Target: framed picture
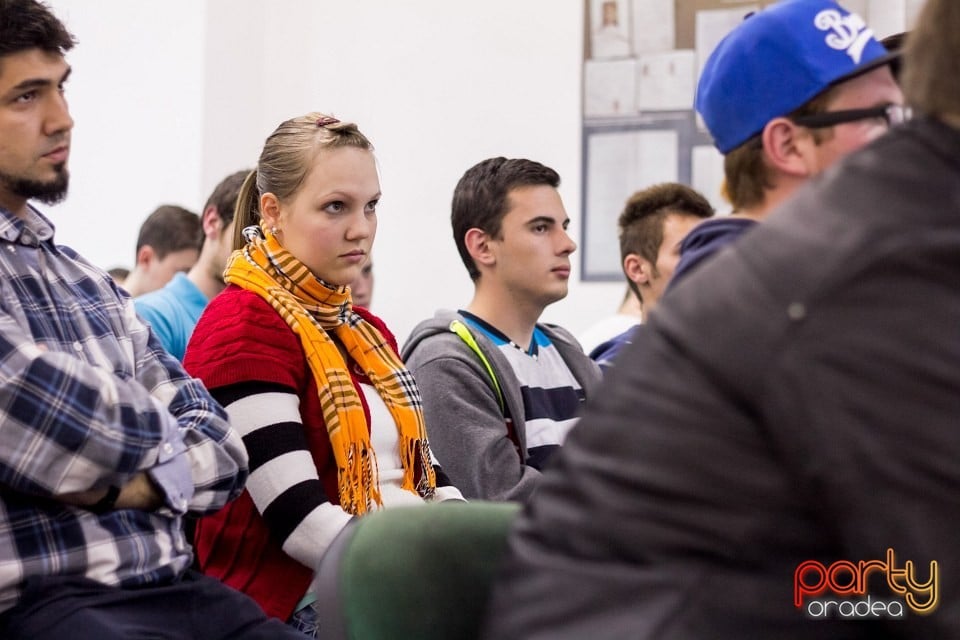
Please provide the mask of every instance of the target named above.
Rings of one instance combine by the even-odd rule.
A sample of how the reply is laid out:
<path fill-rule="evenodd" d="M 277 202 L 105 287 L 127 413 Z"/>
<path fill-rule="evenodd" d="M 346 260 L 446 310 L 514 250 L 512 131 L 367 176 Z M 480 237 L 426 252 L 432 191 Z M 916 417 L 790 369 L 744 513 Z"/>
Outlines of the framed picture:
<path fill-rule="evenodd" d="M 630 28 L 630 3 L 626 0 L 590 0 L 590 45 L 591 58 L 596 59 L 622 58 L 632 56 Z"/>

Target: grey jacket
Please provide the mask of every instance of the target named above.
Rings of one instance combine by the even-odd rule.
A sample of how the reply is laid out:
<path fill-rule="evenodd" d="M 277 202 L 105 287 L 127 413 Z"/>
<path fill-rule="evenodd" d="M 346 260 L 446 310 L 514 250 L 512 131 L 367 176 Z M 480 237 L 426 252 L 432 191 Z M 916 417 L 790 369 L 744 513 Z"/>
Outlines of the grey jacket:
<path fill-rule="evenodd" d="M 500 582 L 491 599 L 488 638 L 712 640 L 777 639 L 960 638 L 960 232 L 960 132 L 923 119 L 894 130 L 814 180 L 763 223 L 704 264 L 664 297 L 641 334 L 624 351 L 514 526 Z M 907 608 L 904 618 L 869 616 L 855 623 L 810 604 L 847 598 L 832 590 L 794 602 L 794 572 L 803 562 L 887 561 L 887 549 L 895 550 L 895 571 L 912 561 L 918 580 L 928 580 L 932 561 L 939 563 L 939 607 L 927 616 Z M 867 594 L 875 601 L 903 600 L 881 576 L 870 575 Z"/>
<path fill-rule="evenodd" d="M 526 430 L 520 384 L 507 360 L 490 340 L 478 331 L 470 332 L 494 371 L 519 444 L 520 456 L 510 439 L 498 396 L 490 376 L 479 356 L 450 327 L 451 322 L 465 319 L 453 311 L 438 311 L 434 318 L 422 322 L 413 330 L 402 351 L 402 357 L 418 382 L 424 404 L 424 416 L 432 449 L 452 482 L 467 498 L 493 500 L 524 500 L 531 495 L 541 476 L 539 470 L 526 465 Z M 539 328 L 551 339 L 587 396 L 600 378 L 599 368 L 587 357 L 571 334 L 560 327 L 540 324 Z"/>

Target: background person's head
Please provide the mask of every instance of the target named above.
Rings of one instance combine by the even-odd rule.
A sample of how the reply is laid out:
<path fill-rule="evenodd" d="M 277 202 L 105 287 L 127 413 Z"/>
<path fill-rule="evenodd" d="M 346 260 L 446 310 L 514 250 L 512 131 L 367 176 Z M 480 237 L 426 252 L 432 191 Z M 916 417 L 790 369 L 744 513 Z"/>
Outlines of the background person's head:
<path fill-rule="evenodd" d="M 661 183 L 634 193 L 627 202 L 618 220 L 621 262 L 630 287 L 641 302 L 645 313 L 653 308 L 665 290 L 680 258 L 679 246 L 683 239 L 700 221 L 713 215 L 714 211 L 707 199 L 690 187 L 677 183 Z"/>
<path fill-rule="evenodd" d="M 135 297 L 163 287 L 179 272 L 187 272 L 196 262 L 204 239 L 200 219 L 195 213 L 177 205 L 162 205 L 149 215 L 141 226 L 136 245 L 135 264 L 124 285 L 130 294 Z"/>
<path fill-rule="evenodd" d="M 204 240 L 200 259 L 198 263 L 213 282 L 223 284 L 223 273 L 228 259 L 233 250 L 234 228 L 233 224 L 237 200 L 242 186 L 251 170 L 242 170 L 230 174 L 217 184 L 205 203 L 201 218 L 204 236 Z"/>
<path fill-rule="evenodd" d="M 275 237 L 282 246 L 322 281 L 335 286 L 347 285 L 358 276 L 370 253 L 377 226 L 376 207 L 380 197 L 380 186 L 372 145 L 353 123 L 346 123 L 321 113 L 313 113 L 284 122 L 267 138 L 256 168 L 245 180 L 237 202 L 234 242 L 235 249 L 244 246 L 243 228 L 257 224 L 266 235 Z"/>
<path fill-rule="evenodd" d="M 784 0 L 751 15 L 721 41 L 706 63 L 698 85 L 696 105 L 725 160 L 726 190 L 736 211 L 762 210 L 772 192 L 786 196 L 799 184 L 885 132 L 901 111 L 884 111 L 886 105 L 902 105 L 902 95 L 888 66 L 892 57 L 861 19 L 831 0 Z"/>
<path fill-rule="evenodd" d="M 374 284 L 374 278 L 372 256 L 368 256 L 368 259 L 361 270 L 359 275 L 350 283 L 351 293 L 352 303 L 366 308 L 370 308 L 372 301 L 372 296 Z"/>
<path fill-rule="evenodd" d="M 129 268 L 118 266 L 108 269 L 107 273 L 118 286 L 122 286 L 124 282 L 131 272 Z"/>
<path fill-rule="evenodd" d="M 73 125 L 61 90 L 70 70 L 63 56 L 76 42 L 61 22 L 41 4 L 32 0 L 0 0 L 0 90 L 5 97 L 0 109 L 0 205 L 21 216 L 27 199 L 35 199 L 51 204 L 58 202 L 66 195 L 69 178 L 67 167 L 71 129 Z"/>

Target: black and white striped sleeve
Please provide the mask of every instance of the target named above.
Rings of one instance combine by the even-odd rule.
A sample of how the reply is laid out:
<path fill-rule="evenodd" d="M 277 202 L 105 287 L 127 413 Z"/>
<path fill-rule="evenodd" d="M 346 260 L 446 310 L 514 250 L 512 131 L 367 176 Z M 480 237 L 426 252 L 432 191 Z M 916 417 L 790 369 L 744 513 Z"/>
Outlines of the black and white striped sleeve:
<path fill-rule="evenodd" d="M 332 540 L 352 517 L 339 506 L 331 503 L 325 492 L 309 449 L 299 410 L 299 399 L 293 389 L 281 385 L 258 382 L 250 382 L 212 390 L 213 395 L 226 409 L 232 426 L 241 436 L 248 452 L 250 475 L 245 486 L 271 532 L 281 544 L 283 551 L 305 566 L 314 569 Z"/>

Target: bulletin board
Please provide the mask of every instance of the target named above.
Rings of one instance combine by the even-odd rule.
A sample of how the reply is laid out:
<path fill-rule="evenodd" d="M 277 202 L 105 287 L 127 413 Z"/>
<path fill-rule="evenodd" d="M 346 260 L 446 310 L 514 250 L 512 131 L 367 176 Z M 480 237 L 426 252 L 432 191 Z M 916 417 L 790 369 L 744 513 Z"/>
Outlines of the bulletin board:
<path fill-rule="evenodd" d="M 750 11 L 758 9 L 763 2 L 728 0 L 586 0 L 582 149 L 583 218 L 581 248 L 581 275 L 585 281 L 622 281 L 617 222 L 626 200 L 636 191 L 661 182 L 681 182 L 701 191 L 716 207 L 721 208 L 722 158 L 693 109 L 695 85 L 700 65 L 719 40 Z"/>
<path fill-rule="evenodd" d="M 749 13 L 773 3 L 769 0 L 585 0 L 585 27 L 583 77 L 581 278 L 586 281 L 622 281 L 617 222 L 625 202 L 634 192 L 660 182 L 673 181 L 686 184 L 702 193 L 721 214 L 730 210 L 722 196 L 723 160 L 693 108 L 696 81 L 703 65 L 719 41 Z M 865 18 L 880 38 L 907 29 L 923 0 L 840 0 L 841 4 Z"/>

